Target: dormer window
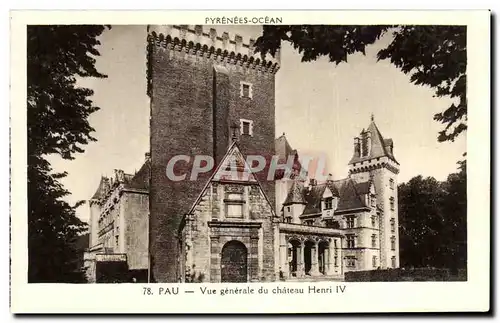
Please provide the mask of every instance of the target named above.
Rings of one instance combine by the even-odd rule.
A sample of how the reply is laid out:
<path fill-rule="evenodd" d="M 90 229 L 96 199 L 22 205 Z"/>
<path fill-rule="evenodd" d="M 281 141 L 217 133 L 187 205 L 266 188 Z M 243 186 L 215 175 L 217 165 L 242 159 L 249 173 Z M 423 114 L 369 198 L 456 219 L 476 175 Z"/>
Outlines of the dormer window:
<path fill-rule="evenodd" d="M 253 95 L 252 86 L 252 84 L 247 82 L 241 81 L 240 84 L 240 97 L 243 98 L 247 98 L 252 99 Z"/>
<path fill-rule="evenodd" d="M 325 210 L 329 210 L 333 208 L 333 198 L 331 197 L 329 197 L 325 199 Z"/>

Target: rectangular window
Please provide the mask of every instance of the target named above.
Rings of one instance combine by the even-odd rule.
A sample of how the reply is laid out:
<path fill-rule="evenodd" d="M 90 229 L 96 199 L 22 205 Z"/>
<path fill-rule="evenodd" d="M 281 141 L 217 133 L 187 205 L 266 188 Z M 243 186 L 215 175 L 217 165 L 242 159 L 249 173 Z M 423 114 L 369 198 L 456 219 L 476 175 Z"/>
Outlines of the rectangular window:
<path fill-rule="evenodd" d="M 252 120 L 240 119 L 240 132 L 242 135 L 246 135 L 253 136 L 253 122 Z"/>
<path fill-rule="evenodd" d="M 252 99 L 253 95 L 253 91 L 252 84 L 250 83 L 241 81 L 240 84 L 240 97 Z"/>
<path fill-rule="evenodd" d="M 305 225 L 312 226 L 314 225 L 314 220 L 305 220 L 304 223 Z"/>
<path fill-rule="evenodd" d="M 392 268 L 396 268 L 396 258 L 394 255 L 391 259 Z"/>
<path fill-rule="evenodd" d="M 391 238 L 391 250 L 394 251 L 395 251 L 396 247 L 396 239 L 393 235 Z"/>
<path fill-rule="evenodd" d="M 355 236 L 353 235 L 346 235 L 346 242 L 347 248 L 355 248 Z"/>
<path fill-rule="evenodd" d="M 336 255 L 334 258 L 334 266 L 337 267 L 338 267 L 338 258 Z"/>
<path fill-rule="evenodd" d="M 395 223 L 395 219 L 393 218 L 391 218 L 390 222 L 391 232 L 393 233 L 396 231 L 395 226 L 396 228 Z"/>
<path fill-rule="evenodd" d="M 243 131 L 242 133 L 246 135 L 249 135 L 250 131 L 250 123 L 248 122 L 243 122 Z"/>
<path fill-rule="evenodd" d="M 224 201 L 226 205 L 226 217 L 231 218 L 243 218 L 243 208 L 244 204 L 243 195 L 240 193 L 229 193 Z"/>
<path fill-rule="evenodd" d="M 354 228 L 354 216 L 351 216 L 346 218 L 346 222 L 347 228 Z"/>
<path fill-rule="evenodd" d="M 372 227 L 376 227 L 376 217 L 375 216 L 371 216 L 371 223 Z"/>
<path fill-rule="evenodd" d="M 390 204 L 391 210 L 395 210 L 395 204 L 394 197 L 391 197 L 390 200 Z"/>
<path fill-rule="evenodd" d="M 346 266 L 352 268 L 354 268 L 356 265 L 356 258 L 353 256 L 347 256 L 346 259 Z"/>
<path fill-rule="evenodd" d="M 340 228 L 340 226 L 338 222 L 339 221 L 330 220 L 326 220 L 326 227 L 338 229 Z"/>
<path fill-rule="evenodd" d="M 377 238 L 375 234 L 374 233 L 371 237 L 371 243 L 373 248 L 376 248 L 376 238 Z"/>
<path fill-rule="evenodd" d="M 227 217 L 230 218 L 242 218 L 243 216 L 243 205 L 241 204 L 228 204 L 227 207 Z"/>
<path fill-rule="evenodd" d="M 286 219 L 286 223 L 291 223 L 291 217 L 287 217 Z"/>
<path fill-rule="evenodd" d="M 373 268 L 377 268 L 377 256 L 372 256 L 372 266 Z"/>
<path fill-rule="evenodd" d="M 330 197 L 325 199 L 325 209 L 328 210 L 332 209 L 333 207 L 333 198 Z"/>
<path fill-rule="evenodd" d="M 394 179 L 390 178 L 392 179 L 389 179 L 389 185 L 391 189 L 394 189 Z"/>
<path fill-rule="evenodd" d="M 370 199 L 371 205 L 370 203 L 371 207 L 375 207 L 376 205 L 376 196 L 372 194 Z"/>
<path fill-rule="evenodd" d="M 289 211 L 290 213 L 291 209 L 288 205 L 287 210 L 288 213 Z"/>

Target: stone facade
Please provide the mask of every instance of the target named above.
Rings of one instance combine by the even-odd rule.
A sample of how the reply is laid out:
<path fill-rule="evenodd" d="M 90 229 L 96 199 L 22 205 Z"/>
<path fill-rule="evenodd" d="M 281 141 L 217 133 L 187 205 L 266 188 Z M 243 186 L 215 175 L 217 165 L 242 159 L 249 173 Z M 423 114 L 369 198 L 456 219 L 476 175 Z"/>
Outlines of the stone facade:
<path fill-rule="evenodd" d="M 180 279 L 178 262 L 180 247 L 176 234 L 182 219 L 209 178 L 210 174 L 202 174 L 194 180 L 184 181 L 170 181 L 165 174 L 165 169 L 172 157 L 179 155 L 193 156 L 198 155 L 212 156 L 218 164 L 231 142 L 233 127 L 240 132 L 239 141 L 240 148 L 244 154 L 273 154 L 275 133 L 274 120 L 274 75 L 280 65 L 276 62 L 253 57 L 253 41 L 244 44 L 239 35 L 230 40 L 228 34 L 217 35 L 214 29 L 204 31 L 201 26 L 148 26 L 148 90 L 151 100 L 151 155 L 152 167 L 150 196 L 151 202 L 150 235 L 151 268 L 154 282 L 175 282 Z M 261 180 L 261 184 L 268 198 L 274 202 L 274 182 Z M 192 159 L 187 163 L 179 164 L 178 171 L 190 175 L 193 163 Z"/>
<path fill-rule="evenodd" d="M 372 117 L 369 127 L 361 132 L 360 137 L 355 138 L 354 154 L 349 164 L 350 169 L 348 178 L 337 180 L 330 178 L 324 183 L 319 184 L 312 178 L 307 186 L 304 178 L 292 179 L 284 178 L 276 182 L 277 195 L 280 199 L 277 204 L 282 203 L 281 214 L 283 222 L 298 225 L 305 225 L 317 229 L 325 227 L 339 229 L 339 234 L 342 238 L 339 245 L 342 250 L 342 272 L 368 270 L 399 267 L 398 207 L 397 196 L 397 175 L 399 171 L 399 165 L 394 156 L 392 139 L 383 139 Z M 292 150 L 284 135 L 276 140 L 277 152 L 297 155 L 298 151 Z M 293 268 L 300 267 L 294 257 Z M 291 248 L 295 250 L 297 246 L 293 244 Z M 314 253 L 317 247 L 313 247 Z"/>
<path fill-rule="evenodd" d="M 317 183 L 313 178 L 308 185 L 302 175 L 298 152 L 292 149 L 284 135 L 275 140 L 275 74 L 279 68 L 279 55 L 263 59 L 254 55 L 252 39 L 246 44 L 238 34 L 231 39 L 226 32 L 219 36 L 213 28 L 207 31 L 200 26 L 148 26 L 148 94 L 151 100 L 151 158 L 148 162 L 147 184 L 138 188 L 136 177 L 117 172 L 117 180 L 104 179 L 91 201 L 91 249 L 86 258 L 88 263 L 97 262 L 100 253 L 109 254 L 102 260 L 111 261 L 110 254 L 116 254 L 116 259 L 126 261 L 130 270 L 147 269 L 150 282 L 245 282 L 319 279 L 342 279 L 345 272 L 398 266 L 397 205 L 397 174 L 399 166 L 394 158 L 392 140 L 382 138 L 374 122 L 356 140 L 348 178 Z M 270 160 L 277 156 L 279 164 L 286 164 L 290 157 L 295 160 L 289 178 L 281 170 L 268 179 Z M 196 157 L 200 155 L 213 157 L 214 163 L 212 170 L 191 176 Z M 267 166 L 259 172 L 253 172 L 245 159 L 250 155 L 264 156 Z M 174 180 L 167 175 L 170 164 L 179 154 L 188 158 L 172 167 L 176 176 L 185 175 L 184 180 Z M 95 265 L 89 272 L 97 272 Z"/>
<path fill-rule="evenodd" d="M 98 282 L 102 272 L 109 268 L 120 268 L 120 272 L 116 279 L 122 282 L 137 279 L 144 276 L 148 269 L 148 236 L 149 194 L 148 190 L 149 174 L 149 160 L 147 159 L 143 167 L 134 175 L 124 173 L 122 170 L 116 170 L 113 177 L 102 177 L 98 188 L 93 196 L 89 201 L 90 210 L 89 247 L 83 256 L 89 282 Z M 100 273 L 99 268 L 103 268 Z"/>

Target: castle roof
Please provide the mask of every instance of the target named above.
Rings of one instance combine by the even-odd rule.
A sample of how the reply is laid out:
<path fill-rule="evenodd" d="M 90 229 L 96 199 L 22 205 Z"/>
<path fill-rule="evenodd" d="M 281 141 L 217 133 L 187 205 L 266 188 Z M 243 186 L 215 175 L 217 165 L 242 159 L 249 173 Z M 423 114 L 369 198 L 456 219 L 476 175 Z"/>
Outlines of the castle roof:
<path fill-rule="evenodd" d="M 98 200 L 106 197 L 108 193 L 120 184 L 122 184 L 124 189 L 149 190 L 150 172 L 151 167 L 151 163 L 148 158 L 138 171 L 134 174 L 129 174 L 125 173 L 121 170 L 115 170 L 115 175 L 110 177 L 102 176 L 97 189 L 91 198 L 91 200 Z"/>
<path fill-rule="evenodd" d="M 371 137 L 371 146 L 369 150 L 369 154 L 366 156 L 361 157 L 361 156 L 355 153 L 349 163 L 350 164 L 381 157 L 387 157 L 399 164 L 396 160 L 393 154 L 393 140 L 389 138 L 388 139 L 384 139 L 375 122 L 373 116 L 372 117 L 371 122 L 367 130 L 363 130 L 361 133 L 361 138 L 367 134 Z"/>
<path fill-rule="evenodd" d="M 302 166 L 299 160 L 299 156 L 297 150 L 293 149 L 289 143 L 284 133 L 281 136 L 275 139 L 275 153 L 278 158 L 278 164 L 286 164 L 289 156 L 294 156 L 294 162 L 293 171 L 295 174 L 299 174 L 302 168 Z M 275 178 L 277 180 L 282 179 L 284 175 L 284 171 L 279 172 L 281 171 L 277 170 Z"/>
<path fill-rule="evenodd" d="M 311 186 L 308 189 L 302 186 L 300 193 L 297 189 L 301 186 L 292 186 L 290 190 L 284 205 L 286 205 L 289 197 L 298 201 L 305 200 L 306 205 L 303 212 L 303 215 L 317 214 L 321 212 L 321 203 L 324 193 L 327 188 L 331 191 L 332 195 L 339 198 L 338 204 L 335 212 L 348 211 L 367 207 L 363 195 L 368 194 L 370 190 L 371 182 L 357 182 L 351 178 L 340 179 L 342 180 L 331 181 Z"/>
<path fill-rule="evenodd" d="M 307 202 L 305 198 L 305 191 L 303 182 L 299 181 L 293 181 L 292 185 L 290 189 L 283 205 L 300 204 L 307 204 Z"/>

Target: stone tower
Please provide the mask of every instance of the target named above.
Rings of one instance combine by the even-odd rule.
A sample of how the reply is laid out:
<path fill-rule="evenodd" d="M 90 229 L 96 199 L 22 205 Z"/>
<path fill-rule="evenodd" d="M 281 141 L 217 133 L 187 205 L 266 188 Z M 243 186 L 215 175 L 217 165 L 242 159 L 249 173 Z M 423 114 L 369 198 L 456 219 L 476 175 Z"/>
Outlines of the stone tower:
<path fill-rule="evenodd" d="M 205 30 L 200 26 L 148 26 L 148 92 L 151 102 L 150 128 L 151 138 L 150 227 L 149 245 L 151 282 L 177 282 L 180 274 L 179 263 L 180 244 L 178 231 L 181 218 L 187 213 L 208 180 L 210 173 L 201 174 L 191 181 L 190 177 L 195 155 L 213 156 L 216 165 L 220 162 L 232 140 L 236 137 L 243 155 L 256 154 L 270 158 L 274 153 L 275 123 L 275 74 L 279 68 L 279 54 L 276 60 L 269 57 L 265 59 L 254 53 L 254 40 L 245 43 L 239 34 L 231 38 L 227 32 L 218 35 L 215 29 Z M 188 156 L 189 161 L 176 162 L 175 175 L 187 174 L 185 180 L 173 181 L 166 176 L 166 166 L 177 155 Z M 267 181 L 267 173 L 264 171 L 256 174 L 273 206 L 274 204 L 274 181 Z"/>
<path fill-rule="evenodd" d="M 398 206 L 397 175 L 399 172 L 399 164 L 394 156 L 393 145 L 392 139 L 384 139 L 375 123 L 373 115 L 372 115 L 369 127 L 361 132 L 359 137 L 354 138 L 354 153 L 349 165 L 349 172 L 351 177 L 359 182 L 364 182 L 372 179 L 374 184 L 377 197 L 377 206 L 381 212 L 380 225 L 380 264 L 381 268 L 395 268 L 399 267 L 399 247 L 398 224 Z"/>

